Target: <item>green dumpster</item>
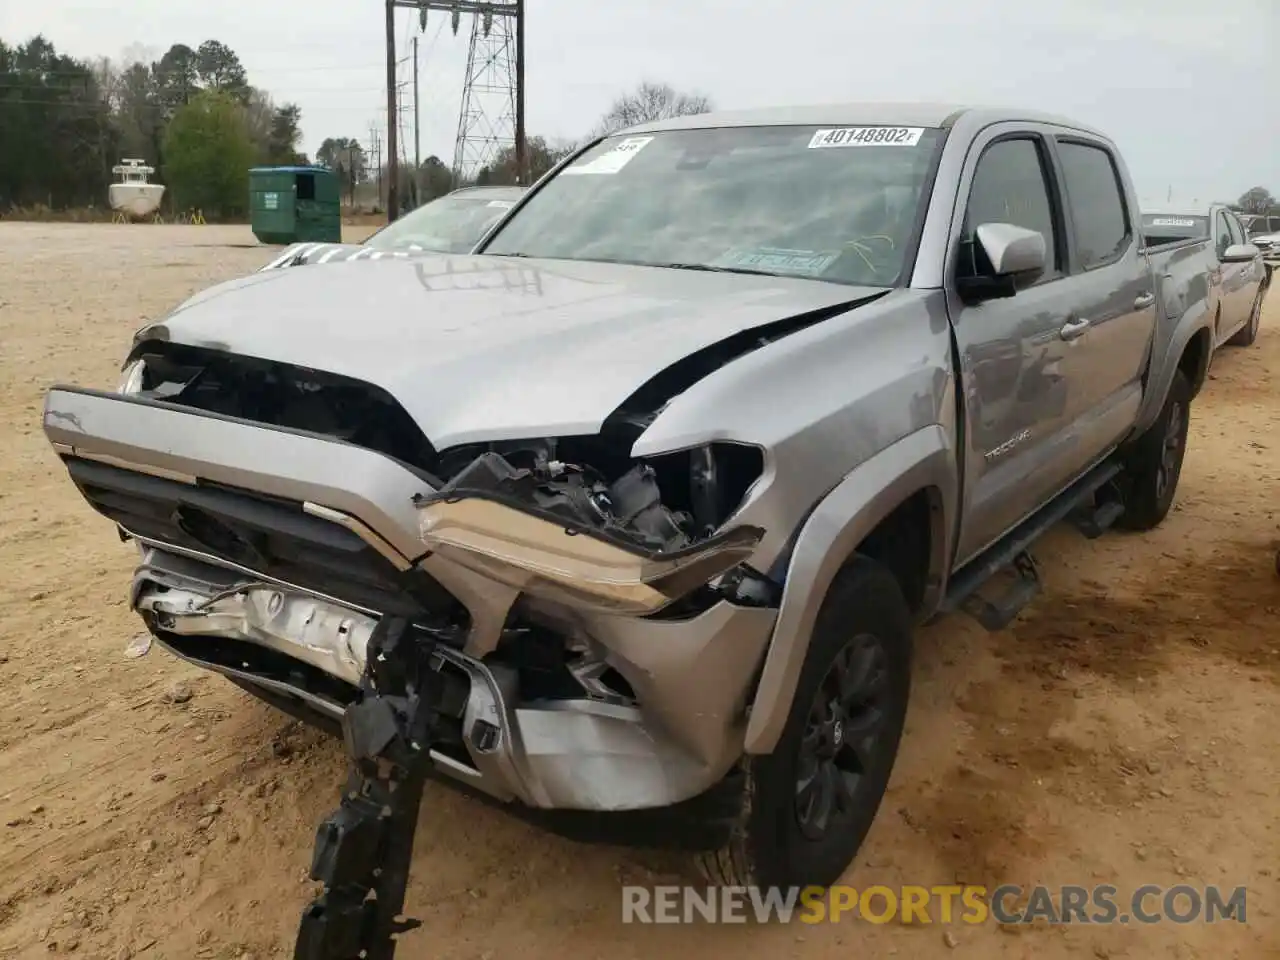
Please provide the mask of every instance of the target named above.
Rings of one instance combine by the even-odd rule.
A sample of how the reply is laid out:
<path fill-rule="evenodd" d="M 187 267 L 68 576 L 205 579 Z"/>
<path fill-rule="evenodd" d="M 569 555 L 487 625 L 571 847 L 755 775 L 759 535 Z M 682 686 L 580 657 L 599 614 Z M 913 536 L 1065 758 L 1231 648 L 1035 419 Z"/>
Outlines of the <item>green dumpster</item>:
<path fill-rule="evenodd" d="M 322 167 L 260 167 L 250 169 L 250 214 L 252 231 L 259 241 L 268 244 L 288 244 L 300 242 L 341 242 L 341 212 L 339 179 L 333 171 Z"/>

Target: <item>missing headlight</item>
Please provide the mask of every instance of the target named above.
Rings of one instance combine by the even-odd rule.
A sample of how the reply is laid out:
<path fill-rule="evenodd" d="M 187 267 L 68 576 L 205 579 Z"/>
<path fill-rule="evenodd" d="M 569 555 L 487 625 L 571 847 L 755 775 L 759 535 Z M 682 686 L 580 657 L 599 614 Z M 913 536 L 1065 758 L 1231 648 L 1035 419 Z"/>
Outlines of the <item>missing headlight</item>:
<path fill-rule="evenodd" d="M 611 482 L 596 468 L 539 457 L 531 467 L 515 467 L 498 452 L 489 451 L 475 458 L 437 494 L 419 499 L 421 533 L 427 549 L 524 592 L 577 606 L 642 615 L 653 614 L 742 564 L 752 554 L 764 531 L 742 526 L 719 532 L 712 528 L 713 511 L 721 511 L 718 489 L 704 459 L 685 459 L 686 484 L 671 483 L 681 494 L 678 507 L 664 500 L 656 466 L 636 463 Z M 688 465 L 701 462 L 701 474 Z M 692 482 L 696 475 L 703 480 L 702 487 Z"/>

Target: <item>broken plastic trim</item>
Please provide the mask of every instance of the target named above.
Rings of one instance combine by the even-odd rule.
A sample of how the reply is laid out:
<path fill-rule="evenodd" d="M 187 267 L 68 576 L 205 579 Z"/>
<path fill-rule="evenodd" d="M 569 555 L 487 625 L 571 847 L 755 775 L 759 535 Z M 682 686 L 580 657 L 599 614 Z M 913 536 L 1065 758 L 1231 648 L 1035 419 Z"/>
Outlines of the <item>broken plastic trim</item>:
<path fill-rule="evenodd" d="M 444 558 L 532 596 L 604 612 L 644 616 L 653 614 L 746 561 L 764 534 L 761 528 L 742 526 L 724 532 L 692 546 L 667 553 L 648 552 L 588 528 L 567 526 L 561 518 L 548 519 L 482 493 L 462 495 L 448 494 L 419 500 L 420 531 L 426 548 Z"/>

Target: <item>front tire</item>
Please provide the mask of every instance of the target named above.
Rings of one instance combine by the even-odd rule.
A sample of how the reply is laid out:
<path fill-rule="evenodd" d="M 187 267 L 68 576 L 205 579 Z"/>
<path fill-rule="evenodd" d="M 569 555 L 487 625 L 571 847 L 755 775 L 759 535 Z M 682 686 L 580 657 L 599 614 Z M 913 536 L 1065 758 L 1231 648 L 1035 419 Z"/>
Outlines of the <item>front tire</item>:
<path fill-rule="evenodd" d="M 857 555 L 837 575 L 820 610 L 786 724 L 773 753 L 744 758 L 741 811 L 728 845 L 702 858 L 702 871 L 713 882 L 730 886 L 828 887 L 839 879 L 859 850 L 880 806 L 898 750 L 907 709 L 911 664 L 911 614 L 896 580 L 882 565 Z"/>
<path fill-rule="evenodd" d="M 1136 442 L 1129 455 L 1120 481 L 1124 511 L 1117 521 L 1117 526 L 1131 531 L 1147 531 L 1160 524 L 1171 509 L 1184 458 L 1190 419 L 1191 387 L 1186 375 L 1180 370 L 1175 372 L 1163 407 L 1155 422 Z"/>
<path fill-rule="evenodd" d="M 1229 339 L 1228 344 L 1234 346 L 1247 347 L 1254 344 L 1259 330 L 1261 310 L 1264 291 L 1260 289 L 1253 305 L 1247 324 Z"/>

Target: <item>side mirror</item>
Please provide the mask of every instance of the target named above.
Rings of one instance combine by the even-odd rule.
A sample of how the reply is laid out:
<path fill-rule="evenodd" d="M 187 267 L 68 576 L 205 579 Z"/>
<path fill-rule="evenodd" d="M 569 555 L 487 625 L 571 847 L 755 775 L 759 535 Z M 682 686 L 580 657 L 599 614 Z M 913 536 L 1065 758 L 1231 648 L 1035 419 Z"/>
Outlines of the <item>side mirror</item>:
<path fill-rule="evenodd" d="M 1046 266 L 1047 247 L 1044 236 L 1039 232 L 1006 223 L 985 223 L 976 228 L 975 237 L 991 265 L 993 274 L 998 277 L 1014 277 L 1023 285 L 1035 282 L 1043 273 Z"/>
<path fill-rule="evenodd" d="M 1220 257 L 1221 262 L 1228 263 L 1239 263 L 1252 261 L 1260 252 L 1258 247 L 1251 243 L 1233 244 L 1227 247 Z"/>
<path fill-rule="evenodd" d="M 988 299 L 1013 297 L 1021 289 L 1033 283 L 1043 275 L 1047 265 L 1047 243 L 1042 233 L 1000 221 L 980 224 L 974 231 L 974 261 L 972 273 L 959 281 L 959 291 L 966 302 L 975 303 Z"/>

